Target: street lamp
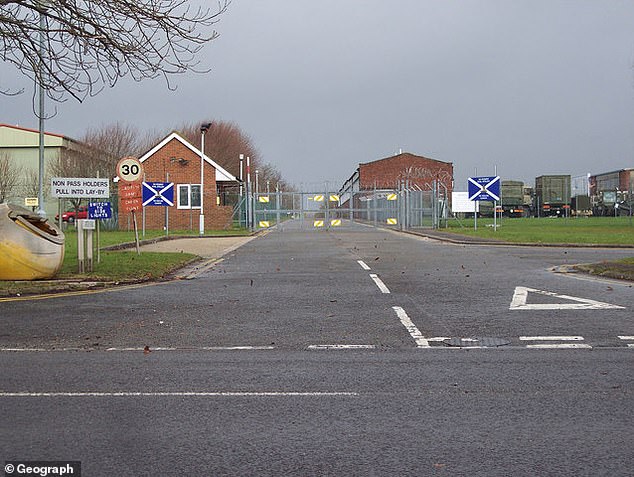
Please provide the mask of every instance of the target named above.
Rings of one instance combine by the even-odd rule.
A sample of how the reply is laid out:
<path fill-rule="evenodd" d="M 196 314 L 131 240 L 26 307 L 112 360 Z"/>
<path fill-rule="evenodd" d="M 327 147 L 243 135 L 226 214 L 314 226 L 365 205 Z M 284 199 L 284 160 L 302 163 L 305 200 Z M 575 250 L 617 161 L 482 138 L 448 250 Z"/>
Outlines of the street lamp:
<path fill-rule="evenodd" d="M 40 57 L 38 65 L 39 75 L 38 82 L 39 104 L 38 108 L 39 126 L 39 140 L 38 163 L 38 215 L 45 218 L 43 185 L 44 175 L 44 161 L 45 137 L 44 128 L 45 114 L 44 81 L 43 77 L 44 73 L 44 66 L 43 64 L 45 44 L 45 32 L 46 24 L 45 13 L 40 13 L 39 18 L 39 25 L 40 29 L 39 36 L 39 51 Z M 47 5 L 44 1 L 42 5 L 46 12 Z M 61 211 L 60 213 L 60 227 L 61 225 Z"/>
<path fill-rule="evenodd" d="M 211 126 L 211 122 L 202 124 L 200 129 L 201 133 L 201 150 L 200 179 L 200 204 L 199 227 L 199 235 L 204 235 L 204 208 L 203 210 L 204 202 L 204 195 L 203 191 L 204 181 L 204 146 L 205 134 Z"/>

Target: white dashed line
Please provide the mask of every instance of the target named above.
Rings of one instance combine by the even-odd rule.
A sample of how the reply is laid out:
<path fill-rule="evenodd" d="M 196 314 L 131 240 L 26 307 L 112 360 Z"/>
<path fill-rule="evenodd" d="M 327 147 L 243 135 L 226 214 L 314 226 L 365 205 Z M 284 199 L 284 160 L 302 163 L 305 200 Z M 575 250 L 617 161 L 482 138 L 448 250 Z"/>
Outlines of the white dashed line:
<path fill-rule="evenodd" d="M 626 341 L 634 341 L 634 336 L 621 336 L 623 335 L 617 337 L 620 339 Z M 634 348 L 634 343 L 627 343 L 627 347 L 630 348 Z"/>
<path fill-rule="evenodd" d="M 420 331 L 411 320 L 403 308 L 394 305 L 393 309 L 402 323 L 410 334 L 416 343 L 418 348 L 430 348 L 429 342 L 424 337 Z"/>
<path fill-rule="evenodd" d="M 519 339 L 521 341 L 584 341 L 584 338 L 581 336 L 520 336 Z"/>
<path fill-rule="evenodd" d="M 325 397 L 348 396 L 357 396 L 359 393 L 351 392 L 0 392 L 0 398 L 3 397 Z"/>
<path fill-rule="evenodd" d="M 367 271 L 371 270 L 371 269 L 364 261 L 360 260 L 357 261 L 357 262 L 361 267 L 362 268 Z"/>
<path fill-rule="evenodd" d="M 324 345 L 309 345 L 306 349 L 313 350 L 339 350 L 346 349 L 344 350 L 365 349 L 374 349 L 376 345 L 354 344 L 347 345 L 345 344 L 326 344 Z"/>
<path fill-rule="evenodd" d="M 592 349 L 592 346 L 587 344 L 571 343 L 561 343 L 557 344 L 540 344 L 526 345 L 526 349 Z"/>
<path fill-rule="evenodd" d="M 386 294 L 390 294 L 390 290 L 387 287 L 382 281 L 376 274 L 370 274 L 370 276 L 382 293 Z"/>

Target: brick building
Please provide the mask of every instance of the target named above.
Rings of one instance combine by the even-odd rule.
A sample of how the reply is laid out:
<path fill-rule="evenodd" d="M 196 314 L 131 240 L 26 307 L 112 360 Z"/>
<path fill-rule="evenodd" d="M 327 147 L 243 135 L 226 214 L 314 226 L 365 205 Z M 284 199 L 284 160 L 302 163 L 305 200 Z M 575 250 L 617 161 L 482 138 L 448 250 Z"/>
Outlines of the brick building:
<path fill-rule="evenodd" d="M 174 206 L 169 208 L 169 228 L 173 230 L 199 229 L 200 201 L 201 152 L 175 131 L 138 159 L 143 165 L 145 182 L 174 182 Z M 205 155 L 203 170 L 203 205 L 205 221 L 205 229 L 221 229 L 231 227 L 233 207 L 220 205 L 218 190 L 230 184 L 237 184 L 239 180 Z M 145 225 L 147 229 L 163 229 L 166 221 L 165 207 L 149 206 L 145 208 Z M 128 223 L 128 214 L 119 212 L 119 223 L 121 228 L 126 228 Z"/>
<path fill-rule="evenodd" d="M 450 196 L 453 185 L 453 164 L 415 155 L 407 152 L 403 152 L 396 155 L 367 163 L 361 163 L 356 171 L 346 182 L 341 191 L 359 191 L 377 189 L 388 189 L 399 188 L 399 184 L 403 181 L 407 181 L 409 187 L 419 188 L 423 190 L 431 190 L 432 184 L 435 179 L 444 185 Z"/>

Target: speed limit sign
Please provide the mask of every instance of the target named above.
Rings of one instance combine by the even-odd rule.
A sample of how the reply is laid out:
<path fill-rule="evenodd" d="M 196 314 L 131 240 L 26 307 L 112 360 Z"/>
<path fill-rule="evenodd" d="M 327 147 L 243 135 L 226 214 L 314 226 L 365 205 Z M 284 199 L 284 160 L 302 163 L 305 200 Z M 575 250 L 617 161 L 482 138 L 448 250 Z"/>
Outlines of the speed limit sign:
<path fill-rule="evenodd" d="M 137 158 L 130 156 L 122 158 L 118 163 L 116 170 L 118 177 L 124 182 L 138 182 L 142 180 L 143 172 L 143 168 L 141 162 Z"/>

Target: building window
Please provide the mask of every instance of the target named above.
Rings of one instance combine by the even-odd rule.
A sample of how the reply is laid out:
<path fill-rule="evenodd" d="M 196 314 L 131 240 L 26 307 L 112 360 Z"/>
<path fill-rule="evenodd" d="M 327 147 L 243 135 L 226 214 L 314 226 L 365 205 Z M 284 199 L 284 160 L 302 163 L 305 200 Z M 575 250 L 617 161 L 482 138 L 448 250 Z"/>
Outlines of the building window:
<path fill-rule="evenodd" d="M 200 184 L 179 184 L 177 188 L 177 209 L 200 209 L 201 205 Z"/>

